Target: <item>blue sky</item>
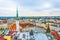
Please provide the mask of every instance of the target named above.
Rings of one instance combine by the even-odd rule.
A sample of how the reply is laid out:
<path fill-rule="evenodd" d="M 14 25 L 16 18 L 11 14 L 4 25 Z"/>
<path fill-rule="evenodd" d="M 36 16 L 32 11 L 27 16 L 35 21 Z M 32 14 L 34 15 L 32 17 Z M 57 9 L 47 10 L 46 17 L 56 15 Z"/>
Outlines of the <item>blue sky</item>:
<path fill-rule="evenodd" d="M 19 16 L 60 16 L 60 0 L 0 0 L 0 16 L 15 16 L 16 12 L 16 8 L 18 7 L 19 12 Z"/>

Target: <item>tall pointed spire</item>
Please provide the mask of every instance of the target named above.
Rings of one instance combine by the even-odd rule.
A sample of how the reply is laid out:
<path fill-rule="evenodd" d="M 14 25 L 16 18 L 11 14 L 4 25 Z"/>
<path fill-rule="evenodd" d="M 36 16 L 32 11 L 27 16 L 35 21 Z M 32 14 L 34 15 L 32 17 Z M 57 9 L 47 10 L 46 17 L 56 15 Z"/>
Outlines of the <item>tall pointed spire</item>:
<path fill-rule="evenodd" d="M 18 9 L 17 7 L 16 14 L 16 19 L 18 19 Z"/>

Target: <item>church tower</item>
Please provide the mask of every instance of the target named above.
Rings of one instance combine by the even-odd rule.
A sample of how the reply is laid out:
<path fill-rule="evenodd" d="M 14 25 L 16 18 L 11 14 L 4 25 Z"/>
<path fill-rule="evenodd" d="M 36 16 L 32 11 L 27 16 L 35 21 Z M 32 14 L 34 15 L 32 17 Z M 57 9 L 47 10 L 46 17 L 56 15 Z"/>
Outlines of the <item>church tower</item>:
<path fill-rule="evenodd" d="M 19 19 L 18 14 L 18 9 L 17 7 L 16 14 L 16 19 L 18 20 Z"/>
<path fill-rule="evenodd" d="M 18 9 L 17 7 L 16 14 L 16 31 L 19 31 L 20 30 L 19 21 L 18 13 Z"/>

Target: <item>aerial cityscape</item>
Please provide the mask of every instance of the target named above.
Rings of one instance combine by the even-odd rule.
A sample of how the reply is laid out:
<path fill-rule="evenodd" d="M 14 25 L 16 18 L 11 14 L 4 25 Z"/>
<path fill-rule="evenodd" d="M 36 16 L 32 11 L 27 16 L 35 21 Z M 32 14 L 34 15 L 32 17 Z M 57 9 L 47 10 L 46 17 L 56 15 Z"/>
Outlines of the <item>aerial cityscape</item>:
<path fill-rule="evenodd" d="M 60 33 L 60 16 L 48 16 L 34 17 L 19 17 L 18 12 L 18 10 L 16 10 L 16 16 L 14 17 L 0 17 L 0 40 L 60 40 L 60 35 L 59 37 Z"/>
<path fill-rule="evenodd" d="M 60 40 L 60 0 L 0 0 L 0 40 Z"/>

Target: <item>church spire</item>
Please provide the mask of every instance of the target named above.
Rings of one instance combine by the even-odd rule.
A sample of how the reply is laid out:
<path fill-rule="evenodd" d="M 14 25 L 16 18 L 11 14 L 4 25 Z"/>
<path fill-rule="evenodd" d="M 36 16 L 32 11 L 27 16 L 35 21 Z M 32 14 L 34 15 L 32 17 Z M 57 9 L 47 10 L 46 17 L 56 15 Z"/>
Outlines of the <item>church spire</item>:
<path fill-rule="evenodd" d="M 18 19 L 18 9 L 17 7 L 16 14 L 16 19 Z"/>

